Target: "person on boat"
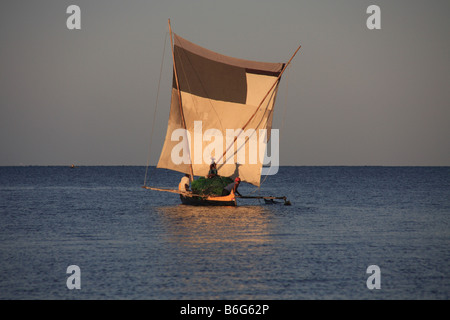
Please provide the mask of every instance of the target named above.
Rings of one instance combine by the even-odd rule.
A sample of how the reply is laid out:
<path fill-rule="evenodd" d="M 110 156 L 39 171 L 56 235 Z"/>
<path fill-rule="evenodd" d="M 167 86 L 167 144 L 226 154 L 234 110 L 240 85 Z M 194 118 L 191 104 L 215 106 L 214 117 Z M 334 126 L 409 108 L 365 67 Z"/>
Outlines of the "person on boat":
<path fill-rule="evenodd" d="M 237 176 L 234 182 L 229 184 L 223 189 L 222 196 L 225 196 L 230 194 L 233 189 L 234 193 L 240 196 L 242 196 L 238 191 L 238 189 L 241 179 L 238 177 Z"/>
<path fill-rule="evenodd" d="M 189 173 L 188 175 L 187 173 L 181 180 L 178 187 L 179 191 L 183 191 L 184 192 L 189 191 L 190 177 Z"/>
<path fill-rule="evenodd" d="M 217 172 L 217 167 L 215 162 L 213 161 L 210 165 L 210 169 L 208 173 L 208 178 L 212 178 L 218 175 Z"/>

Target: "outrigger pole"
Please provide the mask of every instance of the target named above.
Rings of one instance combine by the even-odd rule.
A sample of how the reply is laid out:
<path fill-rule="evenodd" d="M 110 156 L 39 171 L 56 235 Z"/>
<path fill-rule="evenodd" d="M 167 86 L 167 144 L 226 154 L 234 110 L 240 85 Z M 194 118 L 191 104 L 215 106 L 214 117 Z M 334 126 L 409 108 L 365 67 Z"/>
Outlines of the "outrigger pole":
<path fill-rule="evenodd" d="M 142 188 L 149 190 L 159 191 L 168 192 L 172 193 L 185 195 L 186 194 L 190 194 L 190 192 L 186 192 L 178 190 L 172 189 L 158 188 L 154 187 L 142 186 Z"/>
<path fill-rule="evenodd" d="M 280 199 L 284 200 L 284 205 L 291 205 L 291 202 L 287 200 L 286 196 L 281 197 L 267 196 L 239 196 L 238 195 L 234 196 L 237 198 L 248 199 L 261 199 L 273 201 L 273 200 Z"/>

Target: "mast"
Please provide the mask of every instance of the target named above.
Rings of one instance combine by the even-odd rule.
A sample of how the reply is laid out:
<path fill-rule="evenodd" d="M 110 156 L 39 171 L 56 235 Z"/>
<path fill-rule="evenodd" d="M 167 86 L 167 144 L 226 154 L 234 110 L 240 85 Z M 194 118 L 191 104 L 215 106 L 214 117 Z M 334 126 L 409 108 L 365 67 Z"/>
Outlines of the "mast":
<path fill-rule="evenodd" d="M 179 104 L 181 118 L 182 120 L 182 124 L 185 131 L 187 130 L 186 125 L 184 114 L 182 106 L 181 97 L 177 72 L 175 61 L 173 45 L 172 32 L 170 21 L 170 19 L 168 19 L 169 30 L 171 43 L 171 47 L 173 60 L 173 64 L 174 72 L 177 88 Z M 192 182 L 194 177 L 193 173 L 192 162 L 189 145 L 188 145 L 189 156 L 190 164 L 189 162 L 190 174 L 190 181 Z M 187 141 L 187 136 L 186 139 Z M 188 143 L 189 144 L 189 140 Z"/>

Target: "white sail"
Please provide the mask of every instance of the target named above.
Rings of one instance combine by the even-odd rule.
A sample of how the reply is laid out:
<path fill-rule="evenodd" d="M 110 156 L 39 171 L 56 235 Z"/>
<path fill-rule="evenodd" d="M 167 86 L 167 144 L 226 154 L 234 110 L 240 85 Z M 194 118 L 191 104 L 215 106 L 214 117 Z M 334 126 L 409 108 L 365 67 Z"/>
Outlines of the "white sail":
<path fill-rule="evenodd" d="M 175 68 L 170 113 L 165 141 L 157 167 L 188 173 L 192 170 L 195 176 L 207 176 L 212 157 L 217 162 L 219 175 L 232 177 L 239 176 L 241 180 L 259 186 L 266 145 L 263 135 L 266 131 L 270 136 L 274 106 L 280 74 L 285 66 L 281 63 L 266 63 L 233 58 L 210 51 L 175 35 L 174 52 Z"/>

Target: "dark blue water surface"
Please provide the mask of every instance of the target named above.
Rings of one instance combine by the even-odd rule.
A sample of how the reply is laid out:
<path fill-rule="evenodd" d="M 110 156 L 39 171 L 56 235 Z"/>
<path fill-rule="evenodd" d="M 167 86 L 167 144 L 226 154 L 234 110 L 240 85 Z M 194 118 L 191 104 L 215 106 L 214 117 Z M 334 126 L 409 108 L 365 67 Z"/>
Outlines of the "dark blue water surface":
<path fill-rule="evenodd" d="M 0 299 L 450 299 L 450 167 L 282 167 L 277 175 L 268 177 L 260 189 L 244 184 L 240 189 L 242 194 L 287 196 L 293 206 L 268 205 L 256 200 L 241 200 L 238 207 L 194 207 L 181 205 L 178 195 L 142 189 L 145 167 L 78 167 L 74 169 L 61 167 L 0 167 Z M 150 168 L 148 185 L 176 188 L 182 175 L 175 172 Z M 81 289 L 69 290 L 65 283 L 70 275 L 65 272 L 70 265 L 79 265 Z M 365 283 L 370 275 L 366 271 L 369 265 L 379 265 L 381 288 L 370 290 Z"/>

